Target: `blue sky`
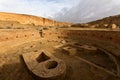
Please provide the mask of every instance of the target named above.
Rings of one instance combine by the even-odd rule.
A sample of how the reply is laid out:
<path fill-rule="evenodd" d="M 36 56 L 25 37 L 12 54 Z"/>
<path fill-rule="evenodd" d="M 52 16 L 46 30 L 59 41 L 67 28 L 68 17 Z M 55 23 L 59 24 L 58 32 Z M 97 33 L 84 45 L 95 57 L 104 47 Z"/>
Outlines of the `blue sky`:
<path fill-rule="evenodd" d="M 28 14 L 40 16 L 47 17 L 53 17 L 53 15 L 59 12 L 63 9 L 69 9 L 74 6 L 78 4 L 80 0 L 0 0 L 0 12 L 8 12 L 19 13 Z"/>

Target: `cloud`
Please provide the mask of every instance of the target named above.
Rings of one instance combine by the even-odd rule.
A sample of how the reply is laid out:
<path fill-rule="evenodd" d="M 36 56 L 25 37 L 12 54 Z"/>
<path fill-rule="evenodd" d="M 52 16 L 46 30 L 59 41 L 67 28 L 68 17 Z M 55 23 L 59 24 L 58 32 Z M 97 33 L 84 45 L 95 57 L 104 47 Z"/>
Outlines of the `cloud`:
<path fill-rule="evenodd" d="M 117 15 L 115 14 L 120 14 L 120 0 L 89 0 L 9 0 L 11 1 L 5 0 L 0 0 L 0 12 L 11 12 L 15 13 L 28 14 L 32 15 L 41 16 L 43 17 L 55 19 L 55 20 L 60 21 L 72 22 L 79 23 L 87 22 L 95 20 L 108 16 Z"/>
<path fill-rule="evenodd" d="M 73 8 L 74 3 L 75 5 L 77 0 L 76 1 L 74 0 L 9 0 L 11 1 L 5 0 L 0 0 L 0 12 L 10 12 L 17 13 L 28 14 L 40 16 L 47 17 L 53 17 L 55 13 L 61 12 L 60 11 L 64 8 L 68 8 L 69 10 L 72 6 Z"/>
<path fill-rule="evenodd" d="M 55 14 L 54 18 L 59 21 L 65 21 L 79 23 L 81 22 L 82 23 L 91 21 L 103 18 L 104 17 L 115 15 L 120 14 L 120 1 L 118 0 L 99 0 L 101 1 L 97 0 L 81 0 L 79 4 L 77 6 L 73 6 L 71 9 L 67 10 L 62 10 L 59 12 Z"/>

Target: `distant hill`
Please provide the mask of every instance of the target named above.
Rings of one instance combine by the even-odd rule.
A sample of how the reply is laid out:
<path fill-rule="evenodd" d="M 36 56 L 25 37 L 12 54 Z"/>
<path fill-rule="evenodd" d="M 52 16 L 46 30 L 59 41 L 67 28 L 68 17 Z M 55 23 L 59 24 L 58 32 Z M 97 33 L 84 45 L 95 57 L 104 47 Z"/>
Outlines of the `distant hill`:
<path fill-rule="evenodd" d="M 111 28 L 112 25 L 117 25 L 115 26 L 120 27 L 120 15 L 115 15 L 117 16 L 112 16 L 108 17 L 98 20 L 94 21 L 84 24 L 73 24 L 72 27 L 91 27 L 104 28 Z"/>
<path fill-rule="evenodd" d="M 119 26 L 120 26 L 120 15 L 115 15 L 117 16 L 112 16 L 108 17 L 98 20 L 91 22 L 87 23 L 90 24 L 115 24 Z"/>
<path fill-rule="evenodd" d="M 67 26 L 71 25 L 71 23 L 59 22 L 52 20 L 40 17 L 29 15 L 23 14 L 9 13 L 4 12 L 0 12 L 0 21 L 6 21 L 10 22 L 8 21 L 19 22 L 21 24 L 31 24 L 37 26 L 41 26 L 45 27 L 50 26 Z"/>

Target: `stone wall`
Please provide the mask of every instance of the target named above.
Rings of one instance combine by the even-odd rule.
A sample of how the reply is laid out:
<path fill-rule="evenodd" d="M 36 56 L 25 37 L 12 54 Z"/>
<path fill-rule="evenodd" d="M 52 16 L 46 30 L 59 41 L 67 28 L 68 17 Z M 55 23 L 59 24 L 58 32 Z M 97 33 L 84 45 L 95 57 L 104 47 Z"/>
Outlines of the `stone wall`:
<path fill-rule="evenodd" d="M 44 37 L 46 37 L 50 40 L 52 41 L 56 41 L 65 40 L 63 41 L 68 42 L 72 40 L 73 42 L 80 41 L 80 43 L 84 43 L 85 44 L 89 43 L 90 45 L 94 45 L 98 47 L 102 48 L 116 56 L 120 58 L 120 32 L 118 31 L 101 31 L 103 30 L 98 31 L 94 30 L 55 30 L 57 31 L 53 30 L 53 31 L 46 30 L 45 32 L 44 30 Z"/>
<path fill-rule="evenodd" d="M 43 32 L 43 36 L 49 39 L 49 38 L 54 39 L 64 38 L 75 39 L 80 39 L 81 37 L 85 37 L 85 38 L 97 40 L 109 42 L 115 43 L 120 45 L 120 32 L 118 31 L 104 31 L 88 30 L 61 30 L 58 29 L 54 30 L 44 30 Z M 19 39 L 27 39 L 25 38 L 29 39 L 33 38 L 34 39 L 40 38 L 40 35 L 38 31 L 36 30 L 12 30 L 6 29 L 4 30 L 5 29 L 1 30 L 0 37 L 0 42 L 5 41 L 13 40 L 16 39 L 16 40 Z"/>
<path fill-rule="evenodd" d="M 3 53 L 5 53 L 7 51 L 11 51 L 11 49 L 18 49 L 18 46 L 23 45 L 29 43 L 31 43 L 35 41 L 40 41 L 40 36 L 38 31 L 34 30 L 21 30 L 17 29 L 19 30 L 13 29 L 1 29 L 0 32 L 0 50 L 1 48 L 0 54 Z"/>
<path fill-rule="evenodd" d="M 65 38 L 71 38 L 71 39 L 83 37 L 94 39 L 100 40 L 103 41 L 108 41 L 116 43 L 120 45 L 120 32 L 118 31 L 104 31 L 100 30 L 102 31 L 88 30 L 57 30 L 53 31 L 55 30 L 51 31 L 47 30 L 48 31 L 44 31 L 44 35 L 48 37 L 52 37 L 56 38 L 54 37 L 58 38 L 56 37 Z"/>
<path fill-rule="evenodd" d="M 22 39 L 26 41 L 26 39 L 28 39 L 31 40 L 29 39 L 34 40 L 40 38 L 39 33 L 38 31 L 34 30 L 18 30 L 6 29 L 2 29 L 4 30 L 0 30 L 0 43 L 7 41 L 20 40 Z"/>
<path fill-rule="evenodd" d="M 74 40 L 80 40 L 84 39 L 85 41 L 83 42 L 89 41 L 91 43 L 98 44 L 104 48 L 106 48 L 114 53 L 115 55 L 120 56 L 120 48 L 119 50 L 120 42 L 120 32 L 118 31 L 113 31 L 97 30 L 73 30 L 65 29 L 67 30 L 60 29 L 57 29 L 53 30 L 44 30 L 43 32 L 43 36 L 44 38 L 52 41 L 69 40 L 69 39 Z M 9 46 L 16 45 L 14 46 L 19 45 L 20 45 L 24 43 L 40 40 L 41 38 L 39 32 L 36 30 L 20 30 L 10 29 L 12 30 L 8 29 L 3 29 L 2 31 L 1 29 L 0 38 L 0 46 L 1 50 L 2 48 L 4 49 L 3 45 L 4 46 L 5 46 L 9 44 Z M 116 46 L 117 45 L 119 46 Z"/>

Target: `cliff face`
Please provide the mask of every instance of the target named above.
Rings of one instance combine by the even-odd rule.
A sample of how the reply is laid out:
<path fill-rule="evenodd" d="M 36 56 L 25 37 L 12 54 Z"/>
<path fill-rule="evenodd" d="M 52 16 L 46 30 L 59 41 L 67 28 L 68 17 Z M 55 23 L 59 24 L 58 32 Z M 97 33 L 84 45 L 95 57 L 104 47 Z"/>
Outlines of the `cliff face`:
<path fill-rule="evenodd" d="M 70 23 L 58 22 L 56 21 L 44 18 L 35 16 L 22 14 L 8 13 L 0 12 L 0 20 L 5 21 L 16 21 L 22 24 L 30 24 L 43 26 L 47 27 L 45 26 L 68 26 L 72 24 Z"/>
<path fill-rule="evenodd" d="M 1 21 L 0 19 L 0 29 L 37 29 L 35 28 L 37 27 L 32 24 L 22 24 L 16 21 Z"/>

